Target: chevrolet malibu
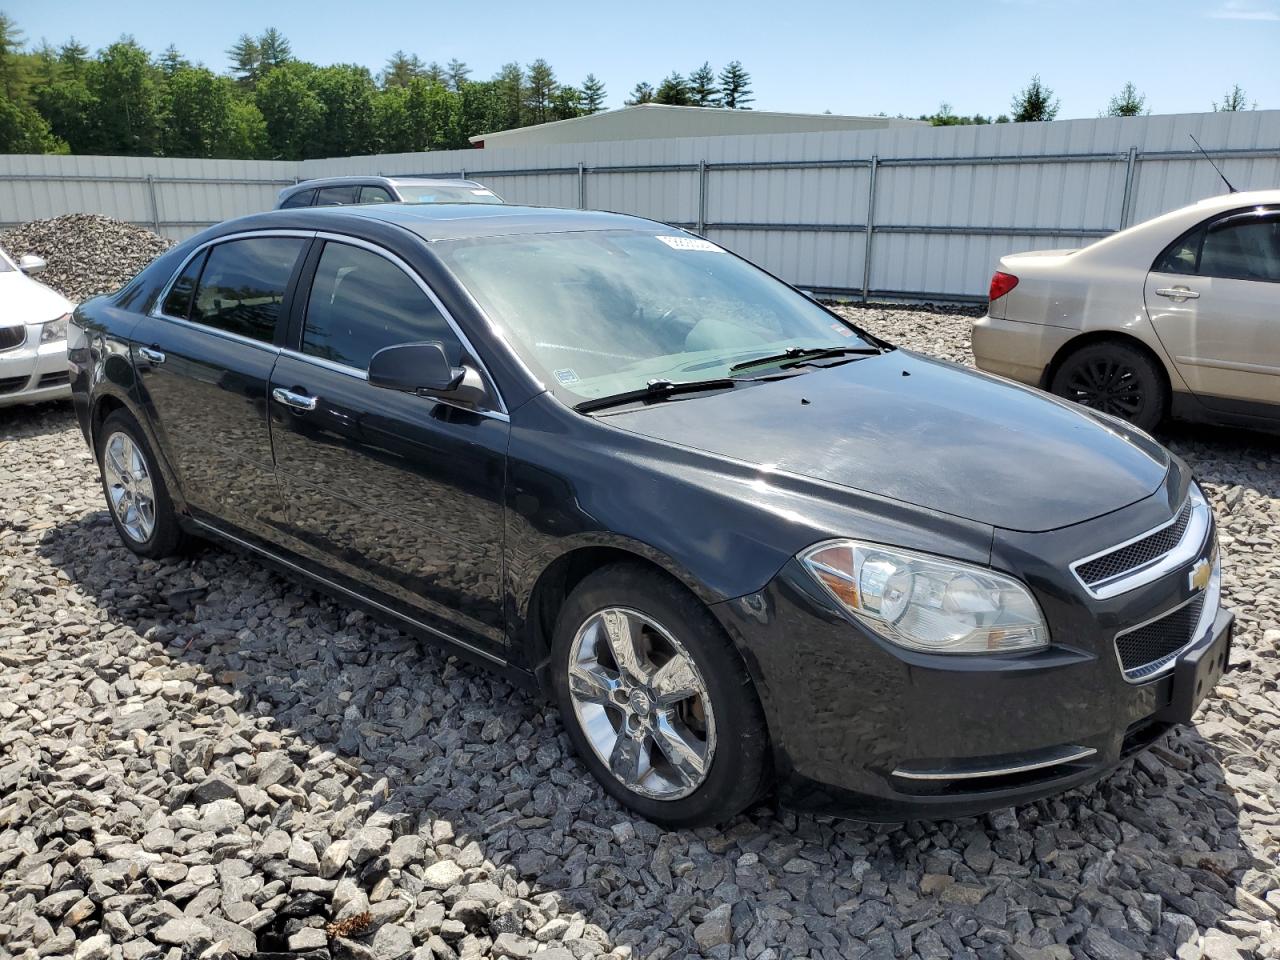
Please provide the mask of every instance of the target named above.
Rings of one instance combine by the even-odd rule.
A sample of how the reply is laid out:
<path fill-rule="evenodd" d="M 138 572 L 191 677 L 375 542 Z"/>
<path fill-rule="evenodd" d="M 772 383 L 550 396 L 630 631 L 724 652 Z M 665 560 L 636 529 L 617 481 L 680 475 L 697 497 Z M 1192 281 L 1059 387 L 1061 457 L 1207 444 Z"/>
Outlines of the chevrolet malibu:
<path fill-rule="evenodd" d="M 1094 780 L 1196 710 L 1228 663 L 1232 617 L 1219 606 L 1220 570 L 1212 512 L 1184 463 L 1126 423 L 1013 384 L 893 347 L 708 240 L 650 221 L 612 214 L 508 206 L 386 205 L 273 211 L 219 225 L 169 251 L 118 292 L 76 310 L 70 348 L 74 400 L 120 540 L 139 556 L 168 556 L 195 537 L 232 545 L 554 697 L 584 765 L 620 803 L 663 825 L 723 822 L 772 789 L 784 805 L 884 821 L 959 815 L 1029 800 Z"/>

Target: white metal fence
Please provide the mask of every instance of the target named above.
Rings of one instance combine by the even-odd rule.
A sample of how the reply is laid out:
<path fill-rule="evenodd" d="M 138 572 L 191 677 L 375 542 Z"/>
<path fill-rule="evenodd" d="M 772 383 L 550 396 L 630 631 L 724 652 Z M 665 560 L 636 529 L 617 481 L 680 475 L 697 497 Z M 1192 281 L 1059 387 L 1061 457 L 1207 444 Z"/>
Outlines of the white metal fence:
<path fill-rule="evenodd" d="M 355 173 L 461 175 L 482 180 L 512 202 L 617 210 L 676 224 L 705 234 L 796 284 L 821 292 L 853 296 L 980 299 L 996 258 L 1012 250 L 1073 246 L 1224 189 L 1215 172 L 1194 149 L 1188 134 L 1195 134 L 1239 189 L 1280 187 L 1280 110 L 941 128 L 914 127 L 877 131 L 672 139 L 342 158 L 295 163 L 114 158 L 0 157 L 0 223 L 80 209 L 106 213 L 182 236 L 207 223 L 271 206 L 279 186 L 299 178 Z"/>

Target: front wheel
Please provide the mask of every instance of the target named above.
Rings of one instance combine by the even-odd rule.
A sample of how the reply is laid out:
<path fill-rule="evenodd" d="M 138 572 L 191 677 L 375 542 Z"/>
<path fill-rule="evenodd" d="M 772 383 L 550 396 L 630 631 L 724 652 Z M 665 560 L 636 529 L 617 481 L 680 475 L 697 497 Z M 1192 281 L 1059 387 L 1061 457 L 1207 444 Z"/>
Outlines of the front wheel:
<path fill-rule="evenodd" d="M 1053 394 L 1125 420 L 1146 431 L 1154 429 L 1164 417 L 1168 401 L 1165 380 L 1155 361 L 1146 353 L 1128 344 L 1117 341 L 1102 341 L 1083 346 L 1070 353 L 1059 365 L 1049 386 Z"/>
<path fill-rule="evenodd" d="M 586 577 L 569 596 L 558 618 L 553 646 L 555 691 L 564 721 L 577 751 L 602 786 L 622 804 L 654 822 L 677 828 L 713 824 L 730 819 L 763 794 L 769 783 L 768 741 L 761 706 L 740 655 L 706 608 L 683 587 L 655 570 L 620 562 Z"/>

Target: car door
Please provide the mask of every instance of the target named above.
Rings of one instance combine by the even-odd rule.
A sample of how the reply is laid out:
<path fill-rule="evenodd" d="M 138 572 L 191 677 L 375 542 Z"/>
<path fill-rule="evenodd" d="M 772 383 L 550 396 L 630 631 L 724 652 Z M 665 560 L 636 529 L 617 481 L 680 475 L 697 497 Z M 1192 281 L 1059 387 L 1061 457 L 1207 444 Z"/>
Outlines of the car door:
<path fill-rule="evenodd" d="M 284 515 L 275 475 L 267 416 L 267 392 L 270 374 L 277 357 L 290 295 L 310 233 L 254 234 L 221 240 L 202 249 L 187 261 L 154 310 L 134 328 L 132 349 L 134 365 L 144 390 L 148 417 L 174 472 L 184 499 L 194 514 L 216 522 L 226 522 L 263 537 Z"/>
<path fill-rule="evenodd" d="M 1155 330 L 1183 379 L 1205 405 L 1229 412 L 1249 412 L 1260 404 L 1280 405 L 1280 208 L 1256 208 L 1219 217 L 1202 224 L 1170 245 L 1156 261 L 1146 280 L 1145 303 Z"/>
<path fill-rule="evenodd" d="M 485 409 L 464 409 L 447 402 L 373 386 L 367 380 L 367 364 L 375 351 L 397 343 L 440 341 L 454 364 L 478 362 L 423 281 L 402 261 L 380 248 L 354 240 L 327 239 L 311 254 L 289 344 L 272 373 L 271 421 L 278 474 L 288 506 L 293 549 L 345 579 L 382 595 L 395 610 L 489 655 L 504 656 L 502 591 L 502 503 L 509 424 L 497 398 Z"/>

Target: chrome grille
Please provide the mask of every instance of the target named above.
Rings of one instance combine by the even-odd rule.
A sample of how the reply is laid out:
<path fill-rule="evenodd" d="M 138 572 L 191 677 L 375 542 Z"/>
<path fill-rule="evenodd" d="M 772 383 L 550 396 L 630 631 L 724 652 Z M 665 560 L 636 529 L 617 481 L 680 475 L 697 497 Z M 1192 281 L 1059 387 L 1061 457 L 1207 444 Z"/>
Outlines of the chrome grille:
<path fill-rule="evenodd" d="M 1181 650 L 1195 639 L 1195 630 L 1205 603 L 1205 594 L 1202 592 L 1189 602 L 1162 617 L 1141 626 L 1117 635 L 1115 643 L 1122 668 L 1127 679 L 1140 680 L 1157 672 Z"/>
<path fill-rule="evenodd" d="M 0 351 L 13 349 L 21 345 L 25 342 L 26 332 L 25 326 L 10 326 L 6 327 L 0 327 Z"/>
<path fill-rule="evenodd" d="M 1171 550 L 1180 542 L 1191 519 L 1192 506 L 1189 498 L 1173 523 L 1139 540 L 1076 566 L 1076 573 L 1085 584 L 1090 586 L 1106 581 L 1152 562 Z"/>

